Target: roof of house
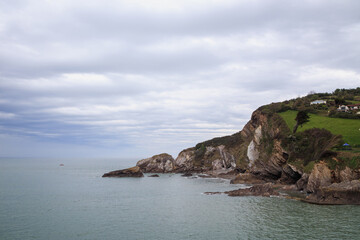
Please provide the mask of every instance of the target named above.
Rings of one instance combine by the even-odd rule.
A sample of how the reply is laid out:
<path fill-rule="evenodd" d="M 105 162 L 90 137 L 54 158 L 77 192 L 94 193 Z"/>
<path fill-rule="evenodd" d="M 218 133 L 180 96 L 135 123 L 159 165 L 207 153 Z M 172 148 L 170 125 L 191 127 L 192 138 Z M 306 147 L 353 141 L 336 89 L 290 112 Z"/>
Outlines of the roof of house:
<path fill-rule="evenodd" d="M 360 104 L 354 104 L 350 105 L 346 105 L 349 107 L 351 107 L 360 106 Z"/>

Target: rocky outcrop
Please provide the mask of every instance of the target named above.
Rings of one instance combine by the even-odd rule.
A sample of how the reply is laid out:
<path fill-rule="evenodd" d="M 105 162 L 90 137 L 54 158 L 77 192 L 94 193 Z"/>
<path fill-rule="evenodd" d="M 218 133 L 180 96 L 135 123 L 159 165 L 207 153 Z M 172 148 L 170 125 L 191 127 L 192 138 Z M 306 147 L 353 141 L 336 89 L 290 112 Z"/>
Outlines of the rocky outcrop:
<path fill-rule="evenodd" d="M 175 160 L 168 154 L 161 154 L 138 161 L 137 166 L 142 171 L 148 173 L 186 173 L 182 176 L 189 176 L 193 173 L 206 173 L 198 177 L 218 177 L 232 179 L 230 183 L 239 184 L 258 184 L 268 182 L 286 186 L 282 189 L 295 189 L 313 194 L 312 197 L 321 196 L 330 199 L 325 188 L 335 183 L 349 182 L 360 177 L 360 170 L 345 167 L 340 157 L 336 160 L 337 154 L 331 150 L 340 143 L 341 137 L 333 134 L 325 129 L 314 128 L 293 134 L 282 117 L 268 106 L 264 106 L 253 112 L 250 120 L 241 131 L 229 136 L 216 138 L 199 143 L 194 147 L 181 151 Z M 232 194 L 244 195 L 249 194 L 255 195 L 259 192 L 267 192 L 254 186 L 251 190 L 238 190 Z M 332 170 L 324 163 L 333 160 Z M 346 190 L 337 190 L 339 193 Z"/>
<path fill-rule="evenodd" d="M 175 170 L 174 161 L 173 157 L 170 155 L 165 153 L 161 153 L 163 154 L 155 155 L 149 158 L 143 159 L 137 162 L 136 166 L 138 166 L 143 172 L 148 173 L 167 173 L 172 172 Z"/>
<path fill-rule="evenodd" d="M 273 188 L 273 184 L 271 183 L 267 183 L 265 184 L 261 184 L 255 185 L 249 188 L 241 189 L 230 191 L 224 192 L 229 196 L 233 196 L 231 197 L 238 196 L 258 196 L 269 197 L 272 195 L 279 195 L 279 193 L 275 190 Z"/>
<path fill-rule="evenodd" d="M 190 172 L 194 171 L 194 165 L 195 153 L 195 149 L 193 148 L 189 148 L 180 152 L 174 163 L 176 167 L 176 171 L 179 172 Z"/>
<path fill-rule="evenodd" d="M 294 184 L 300 179 L 301 179 L 303 172 L 294 166 L 290 164 L 285 164 L 287 165 L 283 166 L 281 177 L 280 180 L 279 178 L 280 183 L 287 184 Z"/>
<path fill-rule="evenodd" d="M 355 171 L 346 166 L 345 169 L 341 170 L 339 174 L 339 182 L 347 182 L 358 179 L 360 178 L 360 175 L 358 171 Z"/>
<path fill-rule="evenodd" d="M 144 177 L 144 176 L 139 167 L 135 166 L 135 167 L 119 170 L 109 172 L 104 174 L 102 177 Z"/>
<path fill-rule="evenodd" d="M 304 201 L 311 203 L 318 204 L 334 204 L 338 205 L 343 204 L 349 204 L 360 205 L 360 180 L 354 180 L 352 181 L 338 183 L 334 183 L 326 187 L 322 187 L 318 188 L 315 192 L 309 195 Z"/>
<path fill-rule="evenodd" d="M 305 173 L 303 173 L 300 179 L 296 182 L 296 186 L 297 190 L 302 191 L 306 190 L 308 182 L 309 176 L 309 174 Z"/>
<path fill-rule="evenodd" d="M 308 179 L 307 188 L 306 187 L 307 192 L 315 192 L 317 189 L 328 186 L 331 184 L 331 172 L 330 170 L 324 162 L 320 162 L 322 163 L 315 164 L 313 169 Z"/>

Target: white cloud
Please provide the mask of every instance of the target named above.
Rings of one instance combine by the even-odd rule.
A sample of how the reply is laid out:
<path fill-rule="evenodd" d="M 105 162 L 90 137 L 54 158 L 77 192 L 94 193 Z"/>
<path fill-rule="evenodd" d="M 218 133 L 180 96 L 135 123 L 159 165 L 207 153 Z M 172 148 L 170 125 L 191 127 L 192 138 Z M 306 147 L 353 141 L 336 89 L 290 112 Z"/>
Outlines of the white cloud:
<path fill-rule="evenodd" d="M 16 115 L 12 113 L 4 112 L 0 111 L 0 120 L 1 118 L 5 119 L 14 118 Z"/>

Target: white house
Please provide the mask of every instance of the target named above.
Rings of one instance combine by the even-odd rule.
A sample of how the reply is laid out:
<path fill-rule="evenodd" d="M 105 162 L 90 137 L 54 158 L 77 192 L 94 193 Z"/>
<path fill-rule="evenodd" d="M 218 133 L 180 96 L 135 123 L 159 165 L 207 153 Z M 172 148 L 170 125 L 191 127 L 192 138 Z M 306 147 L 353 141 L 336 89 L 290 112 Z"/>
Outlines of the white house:
<path fill-rule="evenodd" d="M 338 106 L 337 111 L 346 112 L 350 111 L 349 110 L 348 106 L 344 105 L 339 105 L 339 108 Z"/>
<path fill-rule="evenodd" d="M 310 105 L 319 104 L 326 104 L 326 101 L 324 100 L 314 100 L 316 101 L 312 101 L 310 104 Z"/>
<path fill-rule="evenodd" d="M 351 110 L 358 110 L 360 108 L 360 104 L 355 104 L 353 105 L 347 105 L 347 107 Z"/>

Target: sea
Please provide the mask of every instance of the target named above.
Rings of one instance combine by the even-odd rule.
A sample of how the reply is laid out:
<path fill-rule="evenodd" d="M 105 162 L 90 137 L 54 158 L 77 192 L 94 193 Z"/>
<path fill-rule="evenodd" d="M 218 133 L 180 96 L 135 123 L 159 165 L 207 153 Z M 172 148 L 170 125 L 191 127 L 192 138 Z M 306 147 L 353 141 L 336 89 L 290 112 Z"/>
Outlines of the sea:
<path fill-rule="evenodd" d="M 246 185 L 232 185 L 228 180 L 207 178 L 183 177 L 179 174 L 162 174 L 157 178 L 149 177 L 148 173 L 144 178 L 102 178 L 103 173 L 132 166 L 137 162 L 133 159 L 0 159 L 0 240 L 26 240 L 30 239 L 45 240 L 70 240 L 127 239 L 166 240 L 189 239 L 193 240 L 228 239 L 360 239 L 360 206 L 327 206 L 313 205 L 280 197 L 230 197 L 226 195 L 207 195 L 203 192 L 232 190 L 247 187 Z"/>

